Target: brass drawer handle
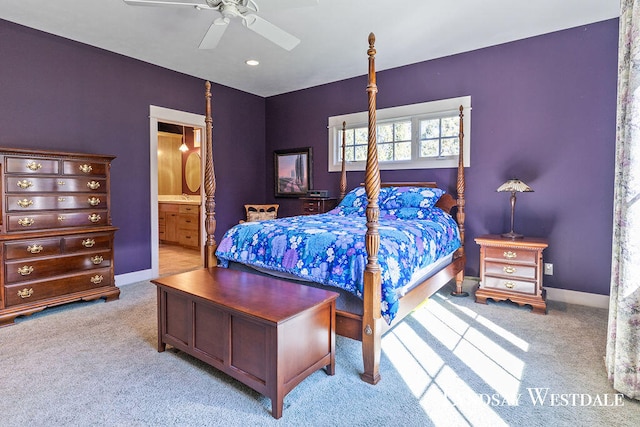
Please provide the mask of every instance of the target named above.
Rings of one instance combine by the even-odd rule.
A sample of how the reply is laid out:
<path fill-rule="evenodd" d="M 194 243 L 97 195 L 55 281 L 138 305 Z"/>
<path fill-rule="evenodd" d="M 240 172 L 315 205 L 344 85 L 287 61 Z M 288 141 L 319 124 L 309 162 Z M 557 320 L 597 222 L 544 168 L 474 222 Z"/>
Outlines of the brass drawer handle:
<path fill-rule="evenodd" d="M 504 286 L 509 289 L 514 289 L 516 285 L 515 284 L 514 282 L 505 282 Z"/>
<path fill-rule="evenodd" d="M 99 205 L 101 201 L 99 198 L 95 197 L 92 197 L 88 199 L 88 204 L 91 206 L 95 206 Z"/>
<path fill-rule="evenodd" d="M 103 258 L 102 256 L 98 255 L 97 255 L 93 257 L 92 256 L 91 260 L 94 265 L 98 265 L 102 263 L 104 259 Z"/>
<path fill-rule="evenodd" d="M 94 246 L 95 244 L 95 240 L 90 238 L 89 238 L 82 241 L 82 246 L 84 246 L 86 248 L 90 248 Z"/>
<path fill-rule="evenodd" d="M 33 218 L 29 218 L 25 217 L 26 218 L 22 218 L 18 219 L 18 224 L 24 227 L 27 227 L 33 225 L 35 221 Z"/>
<path fill-rule="evenodd" d="M 94 284 L 99 284 L 103 281 L 104 277 L 101 275 L 96 275 L 92 277 L 91 276 L 90 281 Z"/>
<path fill-rule="evenodd" d="M 100 221 L 101 220 L 101 216 L 98 214 L 91 214 L 88 218 L 92 223 L 96 223 Z"/>
<path fill-rule="evenodd" d="M 517 257 L 517 253 L 512 251 L 505 251 L 503 254 L 504 258 L 511 259 L 513 259 Z"/>
<path fill-rule="evenodd" d="M 31 161 L 26 164 L 26 168 L 32 171 L 36 171 L 42 168 L 42 165 L 39 163 L 34 162 L 36 161 Z"/>
<path fill-rule="evenodd" d="M 25 265 L 25 266 L 18 268 L 18 270 L 17 270 L 20 275 L 25 276 L 30 275 L 34 270 L 35 269 L 31 266 L 29 266 Z"/>
<path fill-rule="evenodd" d="M 65 220 L 66 218 L 64 216 L 60 215 L 57 218 L 57 220 L 61 222 Z"/>
<path fill-rule="evenodd" d="M 84 173 L 90 173 L 92 170 L 92 166 L 87 164 L 83 164 L 79 166 L 80 171 Z"/>
<path fill-rule="evenodd" d="M 30 181 L 25 179 L 26 180 L 21 180 L 17 181 L 17 186 L 22 189 L 26 189 L 32 187 L 33 185 L 34 184 Z"/>
<path fill-rule="evenodd" d="M 17 203 L 20 207 L 25 208 L 32 206 L 34 204 L 33 200 L 23 199 L 22 200 L 18 200 Z"/>
<path fill-rule="evenodd" d="M 30 253 L 32 254 L 36 254 L 40 253 L 43 249 L 44 248 L 40 245 L 38 244 L 34 244 L 32 245 L 28 245 L 26 250 Z"/>
<path fill-rule="evenodd" d="M 61 180 L 59 180 L 58 182 L 57 180 L 57 185 L 62 186 L 66 185 L 66 182 Z"/>
<path fill-rule="evenodd" d="M 56 200 L 58 200 L 58 202 L 65 202 L 66 200 L 66 198 L 64 197 L 60 197 Z"/>
<path fill-rule="evenodd" d="M 503 271 L 508 274 L 512 274 L 516 272 L 517 269 L 515 267 L 511 266 L 505 266 L 504 268 L 503 266 Z"/>
<path fill-rule="evenodd" d="M 87 187 L 88 187 L 93 190 L 95 190 L 99 188 L 100 187 L 100 183 L 96 181 L 91 181 L 87 183 Z"/>
<path fill-rule="evenodd" d="M 17 295 L 21 298 L 23 299 L 28 298 L 32 296 L 34 292 L 32 288 L 27 289 L 27 288 L 22 289 L 24 290 L 18 290 Z"/>

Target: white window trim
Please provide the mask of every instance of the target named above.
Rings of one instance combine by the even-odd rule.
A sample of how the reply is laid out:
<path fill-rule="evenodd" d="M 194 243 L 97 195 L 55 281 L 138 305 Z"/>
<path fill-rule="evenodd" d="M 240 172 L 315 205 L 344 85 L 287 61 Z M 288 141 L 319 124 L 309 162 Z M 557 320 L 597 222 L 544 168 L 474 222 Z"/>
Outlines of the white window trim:
<path fill-rule="evenodd" d="M 392 120 L 398 120 L 404 118 L 431 116 L 436 116 L 451 112 L 459 112 L 459 106 L 463 106 L 464 121 L 463 125 L 464 139 L 463 144 L 464 156 L 464 167 L 470 167 L 471 115 L 471 96 L 460 97 L 408 105 L 376 110 L 377 123 Z M 341 172 L 341 163 L 340 158 L 342 143 L 341 137 L 342 123 L 346 122 L 347 128 L 368 127 L 368 111 L 329 117 L 328 122 L 328 172 Z M 380 169 L 386 170 L 447 168 L 456 168 L 458 164 L 458 158 L 427 159 L 423 158 L 409 161 L 396 161 L 380 162 Z M 365 161 L 346 162 L 346 171 L 365 171 Z"/>

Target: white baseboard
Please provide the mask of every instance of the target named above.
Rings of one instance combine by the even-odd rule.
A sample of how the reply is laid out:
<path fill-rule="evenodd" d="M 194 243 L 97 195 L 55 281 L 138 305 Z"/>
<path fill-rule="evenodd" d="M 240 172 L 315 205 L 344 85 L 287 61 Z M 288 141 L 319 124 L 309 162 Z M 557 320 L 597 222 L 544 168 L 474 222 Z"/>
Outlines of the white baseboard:
<path fill-rule="evenodd" d="M 116 275 L 115 279 L 115 283 L 118 287 L 130 284 L 148 280 L 154 278 L 153 274 L 151 269 L 147 269 L 119 275 Z"/>
<path fill-rule="evenodd" d="M 609 309 L 609 296 L 570 290 L 556 288 L 544 287 L 546 291 L 546 296 L 547 300 L 558 301 L 564 303 Z M 463 283 L 463 289 L 473 294 L 479 282 L 479 277 L 465 276 L 465 279 Z"/>

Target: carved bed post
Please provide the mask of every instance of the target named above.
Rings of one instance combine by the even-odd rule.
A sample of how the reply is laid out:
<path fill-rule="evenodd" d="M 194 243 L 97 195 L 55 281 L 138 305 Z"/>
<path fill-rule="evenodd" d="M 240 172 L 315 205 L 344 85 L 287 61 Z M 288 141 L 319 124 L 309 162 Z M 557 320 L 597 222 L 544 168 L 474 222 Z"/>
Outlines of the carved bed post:
<path fill-rule="evenodd" d="M 465 218 L 465 213 L 464 209 L 465 205 L 465 197 L 464 154 L 464 144 L 463 146 L 464 134 L 463 126 L 464 120 L 463 107 L 462 104 L 459 108 L 459 152 L 457 176 L 457 213 L 456 218 L 459 228 L 462 248 L 458 249 L 459 256 L 464 256 L 464 246 L 465 230 L 464 226 Z M 462 291 L 462 286 L 464 279 L 464 267 L 456 276 L 456 290 L 451 292 L 451 296 L 464 297 L 468 297 L 470 293 Z"/>
<path fill-rule="evenodd" d="M 346 139 L 346 123 L 347 122 L 343 121 L 342 138 L 342 151 L 341 172 L 340 183 L 339 190 L 340 188 L 339 201 L 341 201 L 345 197 L 347 188 L 346 169 L 346 157 L 345 159 L 346 151 L 345 143 Z"/>
<path fill-rule="evenodd" d="M 366 211 L 367 227 L 365 242 L 368 257 L 364 275 L 364 309 L 362 325 L 362 346 L 364 371 L 361 377 L 366 383 L 375 384 L 380 380 L 379 369 L 381 349 L 381 343 L 382 321 L 380 308 L 381 300 L 381 271 L 378 261 L 378 254 L 380 239 L 378 228 L 379 213 L 378 198 L 380 190 L 380 175 L 377 152 L 376 109 L 376 98 L 377 90 L 375 70 L 375 36 L 372 32 L 368 37 L 369 47 L 367 52 L 369 59 L 368 84 L 367 88 L 368 98 L 368 149 L 365 174 L 365 188 L 367 195 L 368 203 Z"/>
<path fill-rule="evenodd" d="M 215 198 L 216 182 L 214 170 L 212 151 L 213 151 L 212 138 L 212 122 L 211 99 L 211 85 L 208 80 L 205 85 L 206 110 L 205 123 L 206 127 L 205 148 L 205 170 L 204 185 L 206 197 L 205 204 L 206 219 L 205 217 L 206 238 L 204 258 L 204 268 L 217 267 L 217 260 L 215 253 L 217 246 L 214 235 L 216 227 L 215 210 Z"/>

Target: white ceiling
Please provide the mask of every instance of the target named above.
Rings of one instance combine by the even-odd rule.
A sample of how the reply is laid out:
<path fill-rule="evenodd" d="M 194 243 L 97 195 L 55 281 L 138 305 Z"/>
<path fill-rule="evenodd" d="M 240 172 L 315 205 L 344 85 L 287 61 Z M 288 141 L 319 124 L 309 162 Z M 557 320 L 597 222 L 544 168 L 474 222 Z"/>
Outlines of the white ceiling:
<path fill-rule="evenodd" d="M 617 17 L 621 0 L 319 0 L 318 6 L 277 10 L 272 7 L 275 0 L 255 0 L 261 9 L 260 15 L 303 41 L 291 51 L 283 50 L 244 27 L 237 20 L 232 21 L 217 48 L 212 50 L 199 50 L 198 46 L 209 25 L 220 14 L 211 10 L 199 10 L 189 7 L 150 7 L 130 6 L 119 0 L 0 0 L 0 18 L 131 57 L 167 68 L 265 97 L 366 74 L 367 35 L 373 31 L 376 35 L 376 68 L 383 70 Z M 244 62 L 250 58 L 259 59 L 259 67 L 249 67 Z"/>

